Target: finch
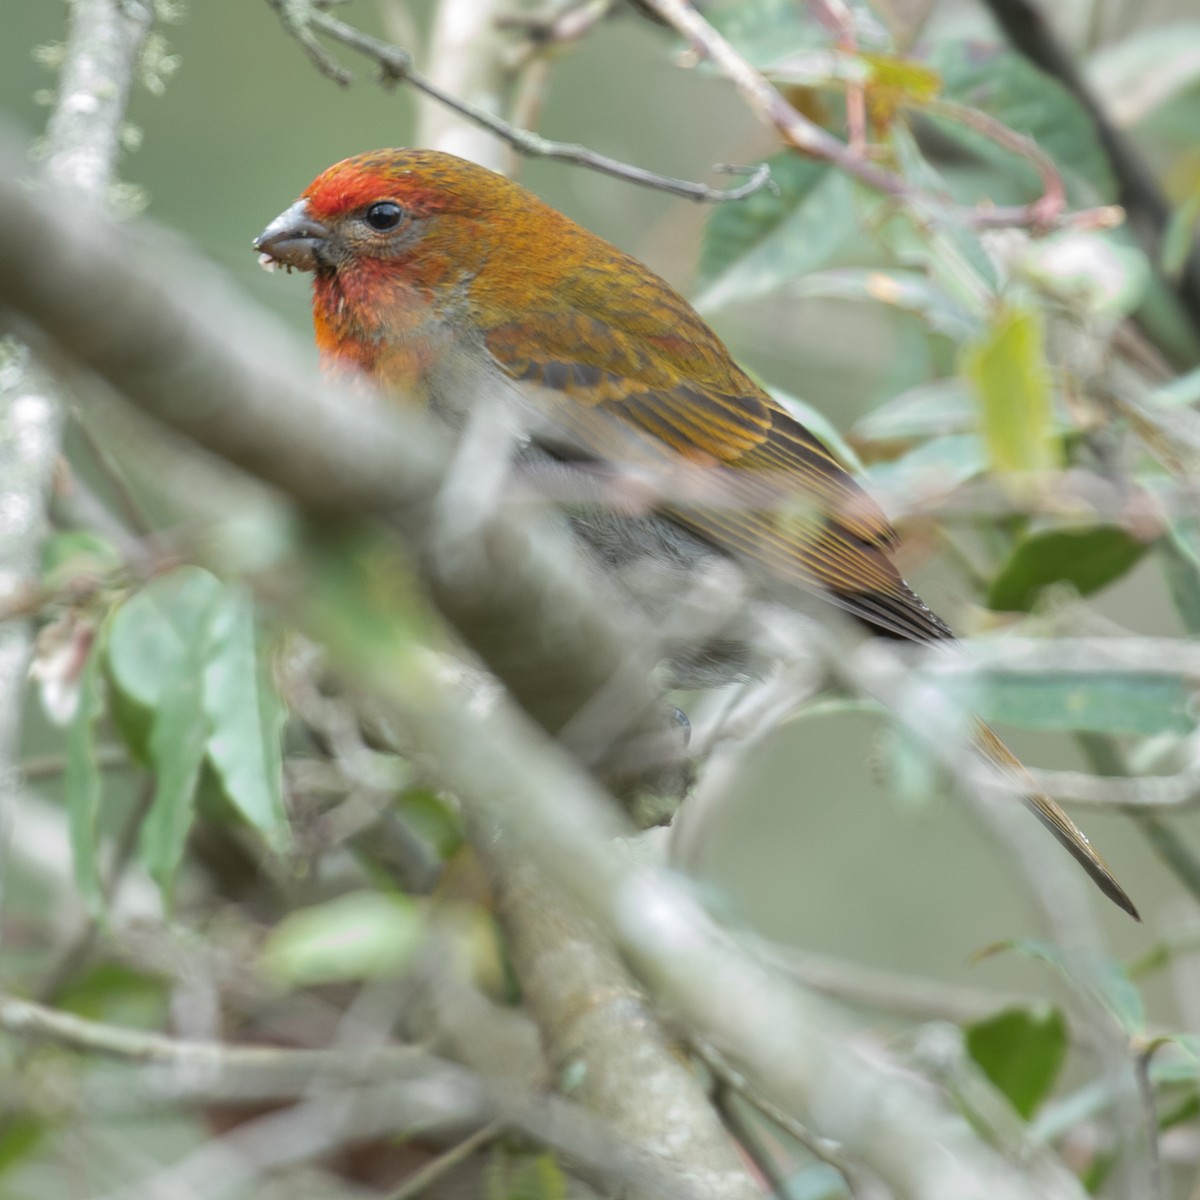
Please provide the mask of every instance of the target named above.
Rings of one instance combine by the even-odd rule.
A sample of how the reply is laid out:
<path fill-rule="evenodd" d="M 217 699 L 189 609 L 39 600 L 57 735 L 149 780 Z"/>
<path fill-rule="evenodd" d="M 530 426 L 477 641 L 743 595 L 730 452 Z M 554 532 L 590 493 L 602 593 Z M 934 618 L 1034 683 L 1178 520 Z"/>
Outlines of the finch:
<path fill-rule="evenodd" d="M 254 241 L 264 263 L 312 272 L 314 331 L 324 367 L 366 376 L 377 388 L 417 399 L 453 426 L 467 423 L 472 398 L 499 395 L 516 413 L 524 460 L 546 471 L 608 467 L 687 482 L 687 496 L 665 492 L 649 514 L 599 507 L 570 519 L 597 561 L 656 619 L 698 574 L 737 560 L 761 594 L 777 600 L 800 589 L 822 595 L 881 636 L 928 644 L 945 643 L 953 632 L 909 587 L 892 559 L 898 538 L 887 517 L 831 452 L 740 369 L 722 342 L 681 295 L 640 262 L 585 229 L 505 177 L 443 152 L 402 148 L 365 153 L 329 167 Z M 976 749 L 1023 791 L 1026 802 L 1110 899 L 1137 919 L 1137 909 L 1088 840 L 1062 809 L 1047 798 L 993 730 L 977 722 Z M 676 681 L 683 686 L 711 686 L 760 671 L 747 637 L 726 625 L 702 645 L 673 652 Z"/>

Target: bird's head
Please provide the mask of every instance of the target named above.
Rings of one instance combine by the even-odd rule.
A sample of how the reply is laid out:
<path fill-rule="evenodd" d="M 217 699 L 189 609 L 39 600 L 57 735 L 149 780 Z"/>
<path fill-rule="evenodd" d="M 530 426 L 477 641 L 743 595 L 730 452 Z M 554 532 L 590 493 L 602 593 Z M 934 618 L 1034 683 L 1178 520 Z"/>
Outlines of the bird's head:
<path fill-rule="evenodd" d="M 403 148 L 375 151 L 343 160 L 319 175 L 297 201 L 271 222 L 254 243 L 263 263 L 314 272 L 320 277 L 358 269 L 403 274 L 412 285 L 447 286 L 478 272 L 488 262 L 490 247 L 500 239 L 511 249 L 525 231 L 554 211 L 520 186 L 487 169 L 443 152 Z"/>

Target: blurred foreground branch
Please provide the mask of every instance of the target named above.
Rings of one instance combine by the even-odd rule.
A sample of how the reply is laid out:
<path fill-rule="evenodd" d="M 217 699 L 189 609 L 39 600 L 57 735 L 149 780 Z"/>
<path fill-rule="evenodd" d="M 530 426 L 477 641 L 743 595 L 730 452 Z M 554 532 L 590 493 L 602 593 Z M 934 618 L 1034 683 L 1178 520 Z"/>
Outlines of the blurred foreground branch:
<path fill-rule="evenodd" d="M 178 255 L 166 265 L 101 220 L 41 203 L 0 171 L 0 305 L 18 314 L 161 421 L 289 493 L 303 508 L 328 514 L 384 514 L 417 552 L 442 609 L 506 670 L 508 681 L 531 712 L 540 698 L 552 726 L 562 723 L 562 692 L 579 702 L 608 687 L 635 700 L 638 719 L 658 703 L 639 672 L 613 672 L 612 663 L 628 662 L 628 639 L 597 611 L 601 601 L 571 572 L 553 537 L 507 505 L 478 517 L 475 537 L 455 543 L 450 578 L 436 570 L 438 484 L 445 456 L 423 425 L 399 411 L 384 410 L 318 385 L 287 365 L 300 356 L 197 265 Z M 664 872 L 636 867 L 611 840 L 620 828 L 607 797 L 564 751 L 514 708 L 500 701 L 489 714 L 471 710 L 403 627 L 368 651 L 345 622 L 309 611 L 309 632 L 386 705 L 409 741 L 459 796 L 470 819 L 496 826 L 543 878 L 603 924 L 650 996 L 688 1032 L 712 1042 L 756 1087 L 891 1185 L 898 1196 L 935 1200 L 1081 1200 L 1082 1187 L 1063 1167 L 1046 1159 L 1024 1165 L 993 1149 L 924 1082 L 897 1068 L 872 1043 L 850 1032 L 830 1008 L 765 968 L 712 923 L 683 884 Z M 562 681 L 549 706 L 536 678 L 541 669 Z M 499 627 L 506 650 L 498 655 L 480 631 Z"/>
<path fill-rule="evenodd" d="M 56 102 L 50 116 L 43 152 L 43 178 L 59 193 L 71 192 L 102 205 L 119 152 L 119 135 L 138 55 L 152 21 L 152 5 L 141 0 L 74 0 L 69 6 L 69 27 Z M 0 513 L 0 606 L 7 606 L 27 588 L 34 573 L 45 528 L 45 506 L 61 435 L 62 405 L 48 381 L 34 368 L 27 347 L 0 341 Z M 0 778 L 7 789 L 15 779 L 16 744 L 31 636 L 27 621 L 11 620 L 0 624 Z M 25 164 L 14 160 L 4 166 L 10 183 L 28 173 Z"/>

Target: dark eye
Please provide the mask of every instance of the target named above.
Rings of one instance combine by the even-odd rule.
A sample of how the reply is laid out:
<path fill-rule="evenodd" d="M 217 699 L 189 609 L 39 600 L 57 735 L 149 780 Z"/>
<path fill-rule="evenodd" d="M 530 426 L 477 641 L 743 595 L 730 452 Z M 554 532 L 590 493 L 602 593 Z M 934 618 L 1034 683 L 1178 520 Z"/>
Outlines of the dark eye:
<path fill-rule="evenodd" d="M 365 210 L 364 217 L 366 223 L 373 229 L 377 231 L 386 231 L 394 229 L 400 222 L 404 212 L 398 204 L 388 201 L 373 204 Z"/>

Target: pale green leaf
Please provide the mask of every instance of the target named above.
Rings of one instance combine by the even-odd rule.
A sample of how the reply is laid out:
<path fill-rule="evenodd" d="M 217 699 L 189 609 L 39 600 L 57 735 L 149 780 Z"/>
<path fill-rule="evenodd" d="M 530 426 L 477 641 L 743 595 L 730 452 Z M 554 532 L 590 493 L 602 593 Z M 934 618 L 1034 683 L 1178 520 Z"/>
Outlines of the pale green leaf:
<path fill-rule="evenodd" d="M 981 405 L 983 431 L 993 469 L 1005 474 L 1051 470 L 1061 464 L 1061 446 L 1055 427 L 1051 381 L 1046 361 L 1042 317 L 1036 310 L 1013 308 L 1003 312 L 988 335 L 968 350 L 964 357 L 963 370 Z"/>
<path fill-rule="evenodd" d="M 263 949 L 262 963 L 264 971 L 282 984 L 293 987 L 343 980 L 377 979 L 395 975 L 409 963 L 425 936 L 425 920 L 418 905 L 408 897 L 361 891 L 344 895 L 328 902 L 290 913 L 271 934 Z"/>

